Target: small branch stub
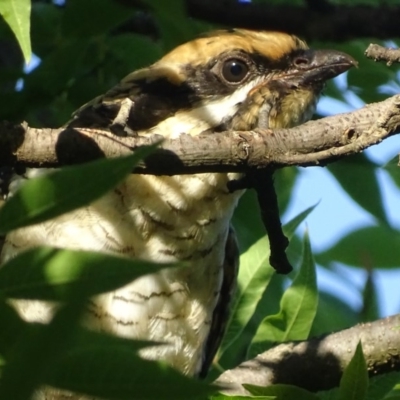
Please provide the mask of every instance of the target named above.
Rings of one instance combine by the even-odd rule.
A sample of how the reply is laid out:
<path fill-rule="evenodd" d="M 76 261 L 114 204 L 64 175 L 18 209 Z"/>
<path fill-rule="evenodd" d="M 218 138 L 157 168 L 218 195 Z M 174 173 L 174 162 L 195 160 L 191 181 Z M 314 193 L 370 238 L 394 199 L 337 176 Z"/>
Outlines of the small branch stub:
<path fill-rule="evenodd" d="M 388 66 L 392 65 L 394 63 L 400 63 L 400 49 L 386 48 L 376 44 L 370 44 L 365 52 L 366 57 L 373 59 L 375 61 L 385 61 Z"/>

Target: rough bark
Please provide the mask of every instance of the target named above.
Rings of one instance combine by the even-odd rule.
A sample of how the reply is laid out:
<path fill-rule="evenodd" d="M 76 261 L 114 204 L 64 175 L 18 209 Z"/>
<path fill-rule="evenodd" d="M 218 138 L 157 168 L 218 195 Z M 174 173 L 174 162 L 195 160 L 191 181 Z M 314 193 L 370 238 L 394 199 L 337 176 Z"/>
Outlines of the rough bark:
<path fill-rule="evenodd" d="M 374 59 L 374 61 L 385 61 L 389 67 L 391 64 L 400 62 L 400 49 L 386 48 L 376 44 L 370 44 L 365 52 L 366 57 Z"/>
<path fill-rule="evenodd" d="M 338 386 L 342 373 L 353 355 L 359 341 L 361 341 L 370 376 L 382 374 L 391 371 L 400 371 L 400 337 L 399 333 L 400 315 L 396 315 L 369 323 L 361 324 L 342 331 L 306 341 L 281 344 L 263 353 L 231 370 L 226 371 L 214 382 L 224 387 L 223 392 L 232 395 L 241 395 L 248 394 L 241 384 L 248 383 L 261 386 L 266 386 L 279 383 L 295 385 L 313 391 L 325 390 Z"/>
<path fill-rule="evenodd" d="M 206 172 L 241 171 L 271 167 L 277 168 L 292 165 L 323 165 L 338 158 L 360 152 L 366 148 L 378 143 L 397 132 L 400 126 L 400 95 L 396 95 L 382 102 L 370 104 L 359 110 L 315 121 L 290 129 L 243 132 L 235 131 L 196 136 L 182 135 L 176 139 L 163 141 L 157 150 L 142 163 L 134 172 L 167 175 Z M 43 167 L 54 167 L 63 165 L 83 163 L 100 157 L 115 157 L 129 154 L 138 147 L 161 141 L 162 136 L 156 134 L 146 137 L 132 137 L 120 138 L 109 132 L 92 129 L 41 129 L 31 128 L 24 124 L 15 126 L 4 122 L 0 127 L 0 166 L 17 164 L 26 166 Z"/>

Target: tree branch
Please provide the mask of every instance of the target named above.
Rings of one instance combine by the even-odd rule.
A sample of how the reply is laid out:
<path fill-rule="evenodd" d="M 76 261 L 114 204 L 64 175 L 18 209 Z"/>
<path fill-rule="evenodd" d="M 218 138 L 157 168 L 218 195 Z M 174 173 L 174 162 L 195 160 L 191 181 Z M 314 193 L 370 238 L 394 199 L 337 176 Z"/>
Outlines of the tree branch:
<path fill-rule="evenodd" d="M 365 56 L 369 58 L 374 59 L 374 61 L 386 61 L 388 66 L 392 65 L 394 63 L 400 63 L 400 49 L 386 48 L 376 44 L 370 44 L 365 52 Z"/>
<path fill-rule="evenodd" d="M 280 383 L 296 385 L 311 391 L 325 390 L 338 386 L 342 373 L 353 355 L 358 342 L 362 341 L 363 349 L 369 372 L 371 376 L 386 373 L 390 371 L 400 371 L 400 314 L 370 323 L 361 324 L 339 332 L 306 341 L 281 344 L 263 353 L 231 370 L 226 371 L 214 382 L 225 388 L 223 392 L 233 395 L 239 395 L 248 394 L 242 386 L 243 382 L 263 386 Z"/>
<path fill-rule="evenodd" d="M 267 3 L 245 3 L 234 0 L 186 0 L 187 14 L 192 17 L 223 25 L 253 29 L 277 30 L 295 34 L 310 40 L 318 40 L 338 42 L 363 37 L 367 38 L 374 37 L 380 39 L 385 39 L 399 36 L 400 7 L 388 5 L 383 2 L 377 7 L 360 4 L 350 6 L 342 5 L 335 5 L 326 1 L 308 1 L 309 7 L 289 5 L 271 5 Z M 316 7 L 315 3 L 322 3 Z"/>
<path fill-rule="evenodd" d="M 357 111 L 309 122 L 296 128 L 286 129 L 243 132 L 237 131 L 217 133 L 197 136 L 182 135 L 176 139 L 164 140 L 158 149 L 133 172 L 160 175 L 186 174 L 205 172 L 247 171 L 257 168 L 273 167 L 277 168 L 290 165 L 323 165 L 340 157 L 360 152 L 364 149 L 380 142 L 387 137 L 396 133 L 400 126 L 400 94 L 381 102 L 368 105 Z M 132 137 L 120 138 L 107 131 L 92 129 L 41 129 L 31 128 L 24 124 L 15 126 L 4 122 L 0 127 L 0 166 L 16 164 L 33 167 L 57 167 L 63 165 L 83 163 L 97 158 L 106 157 L 110 158 L 130 154 L 139 146 L 152 144 L 163 139 L 159 134 L 136 138 Z"/>

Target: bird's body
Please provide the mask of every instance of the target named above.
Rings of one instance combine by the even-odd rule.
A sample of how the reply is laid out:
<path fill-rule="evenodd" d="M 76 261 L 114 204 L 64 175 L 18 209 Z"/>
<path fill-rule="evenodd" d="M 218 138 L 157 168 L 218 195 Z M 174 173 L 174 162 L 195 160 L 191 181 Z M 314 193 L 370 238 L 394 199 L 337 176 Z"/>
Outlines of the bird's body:
<path fill-rule="evenodd" d="M 238 261 L 238 251 L 230 220 L 242 192 L 228 193 L 227 184 L 229 180 L 239 178 L 238 174 L 209 173 L 205 174 L 173 176 L 132 175 L 114 190 L 91 205 L 38 225 L 18 230 L 8 235 L 2 257 L 4 261 L 27 247 L 46 244 L 70 248 L 96 250 L 160 262 L 189 261 L 190 267 L 178 270 L 169 269 L 137 280 L 115 292 L 99 296 L 91 300 L 84 321 L 84 325 L 126 337 L 141 338 L 169 342 L 165 346 L 150 348 L 143 356 L 153 359 L 163 359 L 186 374 L 195 375 L 207 369 L 222 335 L 230 299 L 234 286 Z M 311 117 L 325 81 L 355 64 L 349 56 L 336 52 L 313 52 L 298 38 L 283 33 L 232 30 L 218 32 L 182 45 L 148 68 L 131 73 L 115 87 L 78 110 L 69 126 L 109 129 L 118 134 L 145 135 L 157 133 L 174 139 L 183 133 L 194 135 L 230 129 L 247 130 L 259 127 L 268 128 L 290 127 L 306 121 Z M 30 302 L 19 305 L 20 311 L 28 320 L 45 320 L 49 318 L 49 308 Z"/>
<path fill-rule="evenodd" d="M 226 250 L 237 255 L 236 244 L 226 249 L 230 218 L 241 193 L 230 194 L 226 188 L 227 174 L 203 174 L 190 176 L 158 177 L 147 175 L 132 175 L 114 190 L 91 205 L 63 215 L 48 222 L 15 231 L 7 239 L 3 253 L 8 259 L 21 249 L 46 244 L 64 248 L 95 250 L 160 262 L 186 261 L 192 263 L 196 268 L 166 269 L 159 273 L 141 278 L 111 294 L 100 295 L 90 301 L 84 324 L 88 327 L 131 338 L 144 338 L 157 341 L 170 341 L 175 345 L 152 347 L 149 358 L 167 359 L 169 363 L 187 374 L 199 373 L 202 366 L 202 357 L 223 277 L 223 266 Z M 49 308 L 38 302 L 25 301 L 20 303 L 20 309 L 26 319 L 45 321 L 49 319 Z"/>

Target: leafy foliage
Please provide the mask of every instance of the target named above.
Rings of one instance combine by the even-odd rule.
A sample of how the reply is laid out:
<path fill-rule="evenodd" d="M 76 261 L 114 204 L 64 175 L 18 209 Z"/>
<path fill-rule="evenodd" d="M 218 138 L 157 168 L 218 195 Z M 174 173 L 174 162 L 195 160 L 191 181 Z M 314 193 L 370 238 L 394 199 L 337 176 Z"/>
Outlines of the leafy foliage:
<path fill-rule="evenodd" d="M 159 264 L 116 257 L 96 252 L 61 249 L 43 246 L 28 250 L 5 263 L 0 270 L 0 295 L 16 299 L 30 299 L 52 301 L 71 301 L 111 291 L 123 286 L 142 275 L 156 272 L 163 268 L 170 267 L 177 267 L 178 265 Z"/>
<path fill-rule="evenodd" d="M 365 399 L 369 383 L 367 366 L 363 355 L 361 341 L 357 346 L 357 347 L 353 357 L 349 364 L 344 371 L 340 383 L 338 397 L 339 400 L 361 400 Z"/>
<path fill-rule="evenodd" d="M 212 400 L 253 398 L 264 399 L 400 399 L 400 388 L 392 388 L 400 379 L 397 372 L 368 380 L 365 363 L 359 346 L 337 389 L 316 394 L 289 385 L 276 385 L 264 388 L 247 385 L 251 397 L 218 395 L 210 384 L 183 377 L 163 364 L 141 360 L 136 353 L 149 344 L 91 332 L 79 327 L 78 320 L 87 297 L 119 287 L 146 272 L 159 270 L 158 265 L 91 253 L 40 247 L 23 254 L 4 265 L 0 271 L 0 398 L 17 400 L 29 398 L 37 386 L 44 384 L 115 399 L 170 399 L 205 398 L 212 394 Z M 189 20 L 186 15 L 183 0 L 157 1 L 67 0 L 66 6 L 44 1 L 0 0 L 0 13 L 7 23 L 0 22 L 0 87 L 1 95 L 0 120 L 27 120 L 29 124 L 49 127 L 62 125 L 74 110 L 115 84 L 130 71 L 152 63 L 168 50 L 212 27 L 204 22 Z M 317 290 L 314 258 L 308 236 L 295 234 L 296 229 L 318 205 L 310 206 L 286 225 L 286 232 L 292 238 L 289 253 L 292 263 L 299 268 L 290 278 L 277 277 L 268 264 L 268 242 L 259 219 L 254 194 L 246 193 L 234 217 L 242 252 L 237 295 L 233 304 L 231 317 L 212 377 L 221 369 L 232 368 L 248 356 L 284 340 L 299 340 L 379 317 L 375 279 L 372 268 L 399 269 L 400 251 L 399 232 L 390 221 L 384 204 L 382 185 L 378 172 L 383 169 L 366 156 L 362 155 L 329 166 L 329 171 L 353 201 L 375 219 L 373 224 L 352 230 L 329 247 L 314 254 L 317 263 L 337 275 L 334 266 L 338 263 L 368 271 L 366 284 L 358 293 L 363 305 L 363 310 L 356 310 L 339 295 Z M 96 199 L 119 182 L 149 150 L 124 159 L 98 161 L 84 166 L 67 168 L 28 182 L 0 211 L 0 229 L 2 233 L 59 215 Z M 330 84 L 325 93 L 346 103 L 345 90 L 352 88 L 363 102 L 373 102 L 385 97 L 379 87 L 390 82 L 399 83 L 395 69 L 365 60 L 363 53 L 369 41 L 356 39 L 350 43 L 335 44 L 336 48 L 352 54 L 361 63 L 358 70 L 349 72 L 346 89 Z M 39 325 L 23 321 L 10 305 L 15 298 L 62 300 L 64 305 L 57 310 L 48 324 Z M 277 171 L 276 181 L 282 211 L 290 205 L 294 188 L 301 174 L 294 168 Z M 24 72 L 15 37 L 27 62 L 31 56 L 31 39 L 34 53 L 40 60 L 40 65 L 29 73 Z M 396 158 L 387 163 L 384 170 L 399 189 L 400 181 Z M 304 4 L 298 0 L 279 0 L 288 4 Z M 18 79 L 22 90 L 14 90 Z M 1 61 L 5 50 L 7 63 Z"/>
<path fill-rule="evenodd" d="M 261 387 L 253 385 L 245 384 L 245 388 L 253 395 L 258 396 L 265 396 L 267 395 L 272 396 L 277 400 L 288 400 L 292 399 L 305 400 L 318 400 L 317 396 L 301 388 L 295 386 L 278 384 L 265 387 Z"/>
<path fill-rule="evenodd" d="M 317 310 L 318 298 L 316 283 L 315 267 L 307 234 L 304 241 L 303 260 L 298 275 L 293 281 L 292 285 L 285 291 L 281 299 L 280 309 L 278 314 L 268 316 L 261 322 L 255 335 L 252 340 L 248 353 L 250 358 L 267 349 L 274 343 L 279 343 L 283 342 L 307 339 Z"/>

